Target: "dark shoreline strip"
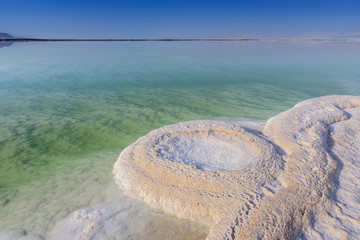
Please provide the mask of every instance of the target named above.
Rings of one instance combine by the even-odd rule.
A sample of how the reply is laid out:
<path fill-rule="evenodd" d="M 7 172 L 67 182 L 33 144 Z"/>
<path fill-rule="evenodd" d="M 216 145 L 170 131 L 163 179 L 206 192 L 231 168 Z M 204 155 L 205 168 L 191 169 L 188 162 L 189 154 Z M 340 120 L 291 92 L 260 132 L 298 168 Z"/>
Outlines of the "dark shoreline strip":
<path fill-rule="evenodd" d="M 13 39 L 0 39 L 0 42 L 71 42 L 69 41 L 76 42 L 85 41 L 90 42 L 111 41 L 116 42 L 114 41 L 121 42 L 131 42 L 135 41 L 137 42 L 152 41 L 156 42 L 157 41 L 204 41 L 215 42 L 228 41 L 226 42 L 235 41 L 259 41 L 276 42 L 280 41 L 285 42 L 360 42 L 360 38 L 182 38 L 176 39 L 171 38 L 153 39 L 47 39 L 25 38 L 15 38 Z"/>

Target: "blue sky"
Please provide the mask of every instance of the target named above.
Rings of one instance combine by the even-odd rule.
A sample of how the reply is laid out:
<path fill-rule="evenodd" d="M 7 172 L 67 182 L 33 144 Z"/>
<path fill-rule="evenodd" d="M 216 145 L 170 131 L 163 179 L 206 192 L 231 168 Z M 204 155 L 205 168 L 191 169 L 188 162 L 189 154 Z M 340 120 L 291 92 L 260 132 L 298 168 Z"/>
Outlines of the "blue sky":
<path fill-rule="evenodd" d="M 10 0 L 0 2 L 0 32 L 7 32 L 19 36 L 34 37 L 67 38 L 137 38 L 176 37 L 330 37 L 348 35 L 360 36 L 360 0 L 289 0 L 285 1 L 273 0 L 231 0 L 205 1 L 171 0 L 163 1 L 155 0 L 151 1 L 131 0 L 124 1 L 106 0 L 99 1 L 71 0 Z"/>

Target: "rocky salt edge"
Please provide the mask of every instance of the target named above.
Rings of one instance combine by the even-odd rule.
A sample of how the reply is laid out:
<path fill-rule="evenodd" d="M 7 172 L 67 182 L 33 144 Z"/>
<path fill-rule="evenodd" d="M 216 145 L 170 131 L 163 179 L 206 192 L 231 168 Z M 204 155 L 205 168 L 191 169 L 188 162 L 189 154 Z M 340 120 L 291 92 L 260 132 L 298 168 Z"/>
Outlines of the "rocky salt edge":
<path fill-rule="evenodd" d="M 113 172 L 116 184 L 123 192 L 117 191 L 115 185 L 111 187 L 112 196 L 105 202 L 74 212 L 55 226 L 48 238 L 53 239 L 143 239 L 150 237 L 147 232 L 161 228 L 161 224 L 152 226 L 144 224 L 143 218 L 153 218 L 158 215 L 143 214 L 139 204 L 124 197 L 123 193 L 133 198 L 144 202 L 154 209 L 185 219 L 189 219 L 209 227 L 208 240 L 217 239 L 360 239 L 360 96 L 326 96 L 301 102 L 292 108 L 268 120 L 263 129 L 256 128 L 218 121 L 194 121 L 170 125 L 153 131 L 138 140 L 123 151 L 114 166 Z M 0 231 L 0 239 L 43 239 L 38 236 L 27 235 L 23 230 Z M 168 223 L 169 230 L 165 233 L 175 239 L 179 239 Z M 206 238 L 203 234 L 192 235 L 194 239 Z M 130 215 L 133 220 L 135 226 L 128 221 Z M 135 232 L 144 233 L 134 237 Z M 154 239 L 165 239 L 154 235 Z"/>

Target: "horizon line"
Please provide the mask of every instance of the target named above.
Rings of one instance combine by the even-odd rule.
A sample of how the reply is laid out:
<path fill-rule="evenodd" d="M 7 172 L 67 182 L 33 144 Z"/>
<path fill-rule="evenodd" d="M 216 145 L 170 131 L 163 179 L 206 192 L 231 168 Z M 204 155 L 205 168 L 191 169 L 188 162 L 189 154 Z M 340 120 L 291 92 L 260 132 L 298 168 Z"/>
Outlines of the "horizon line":
<path fill-rule="evenodd" d="M 126 41 L 284 41 L 295 42 L 318 41 L 327 42 L 325 41 L 332 42 L 360 42 L 360 38 L 112 38 L 108 39 L 76 38 L 53 38 L 55 39 L 49 38 L 8 38 L 4 39 L 0 39 L 0 42 L 38 42 L 53 41 L 55 42 L 66 41 L 120 41 L 124 42 Z"/>

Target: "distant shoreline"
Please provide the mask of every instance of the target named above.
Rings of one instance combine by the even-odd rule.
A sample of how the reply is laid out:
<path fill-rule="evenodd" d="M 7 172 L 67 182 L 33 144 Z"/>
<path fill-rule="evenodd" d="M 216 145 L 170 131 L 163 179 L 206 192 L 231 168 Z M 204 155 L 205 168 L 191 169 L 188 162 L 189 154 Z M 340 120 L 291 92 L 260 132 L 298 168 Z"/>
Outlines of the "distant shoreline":
<path fill-rule="evenodd" d="M 167 41 L 197 41 L 218 42 L 234 42 L 236 41 L 241 42 L 254 41 L 277 42 L 360 42 L 360 38 L 161 38 L 157 39 L 157 38 L 152 39 L 134 38 L 110 39 L 49 39 L 27 38 L 15 38 L 11 39 L 0 39 L 0 42 L 71 42 L 78 42 L 82 41 L 93 42 L 103 41 L 124 42 L 142 42 L 149 41 L 153 42 L 162 41 L 160 42 Z"/>

